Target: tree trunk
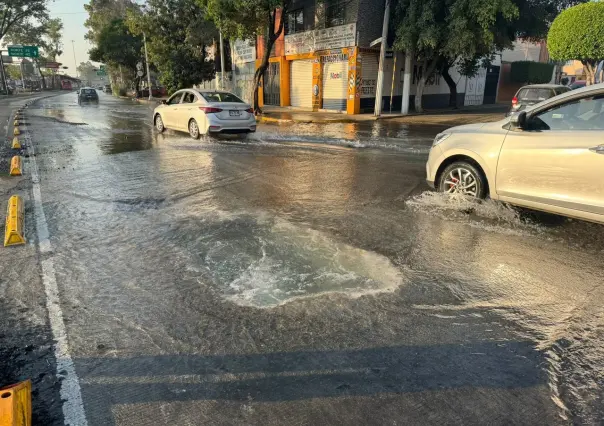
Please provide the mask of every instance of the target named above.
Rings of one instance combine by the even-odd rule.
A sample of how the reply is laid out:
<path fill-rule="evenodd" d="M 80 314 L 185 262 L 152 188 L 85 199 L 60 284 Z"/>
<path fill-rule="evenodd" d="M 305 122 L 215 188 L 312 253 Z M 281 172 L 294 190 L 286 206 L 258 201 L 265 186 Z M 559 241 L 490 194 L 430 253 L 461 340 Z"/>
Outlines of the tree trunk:
<path fill-rule="evenodd" d="M 441 74 L 447 84 L 449 88 L 450 93 L 449 102 L 449 107 L 456 109 L 458 108 L 457 97 L 457 86 L 455 82 L 450 75 L 449 72 L 450 67 L 444 67 L 441 72 Z"/>
<path fill-rule="evenodd" d="M 256 115 L 262 113 L 262 112 L 259 106 L 259 88 L 264 75 L 268 67 L 271 51 L 275 43 L 282 33 L 284 26 L 284 20 L 287 12 L 287 8 L 285 5 L 281 11 L 281 17 L 278 29 L 275 32 L 275 25 L 277 9 L 269 10 L 267 11 L 268 15 L 268 29 L 266 38 L 265 49 L 263 56 L 262 61 L 254 76 L 253 108 Z"/>
<path fill-rule="evenodd" d="M 423 104 L 423 93 L 425 89 L 426 83 L 428 78 L 433 74 L 437 64 L 438 59 L 434 59 L 430 62 L 429 60 L 425 60 L 423 64 L 424 65 L 422 74 L 418 81 L 416 89 L 415 102 L 415 111 L 418 113 L 424 113 Z"/>

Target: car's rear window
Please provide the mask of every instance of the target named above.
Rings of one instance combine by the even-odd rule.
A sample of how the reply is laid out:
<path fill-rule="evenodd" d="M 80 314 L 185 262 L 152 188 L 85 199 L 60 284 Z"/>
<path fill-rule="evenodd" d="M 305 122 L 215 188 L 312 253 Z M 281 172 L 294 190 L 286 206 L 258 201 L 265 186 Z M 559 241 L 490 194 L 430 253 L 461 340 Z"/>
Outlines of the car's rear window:
<path fill-rule="evenodd" d="M 555 89 L 557 95 L 564 93 L 565 93 L 571 90 L 570 88 L 566 87 L 562 87 Z"/>
<path fill-rule="evenodd" d="M 93 89 L 83 89 L 83 92 L 86 94 L 91 94 L 95 93 L 95 90 Z"/>
<path fill-rule="evenodd" d="M 556 95 L 552 89 L 544 88 L 526 88 L 520 90 L 517 96 L 518 100 L 535 101 L 542 101 L 550 98 Z"/>
<path fill-rule="evenodd" d="M 218 92 L 202 92 L 201 94 L 207 102 L 230 102 L 243 103 L 243 101 L 236 96 L 230 93 Z"/>

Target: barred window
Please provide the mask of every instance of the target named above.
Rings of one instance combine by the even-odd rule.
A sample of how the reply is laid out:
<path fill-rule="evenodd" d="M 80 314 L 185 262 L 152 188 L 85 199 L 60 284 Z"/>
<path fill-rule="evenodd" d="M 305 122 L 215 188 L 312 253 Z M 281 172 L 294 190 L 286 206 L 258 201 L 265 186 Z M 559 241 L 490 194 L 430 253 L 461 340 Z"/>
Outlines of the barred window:
<path fill-rule="evenodd" d="M 303 9 L 298 9 L 288 13 L 285 22 L 285 34 L 293 34 L 305 31 L 304 24 L 304 16 Z"/>

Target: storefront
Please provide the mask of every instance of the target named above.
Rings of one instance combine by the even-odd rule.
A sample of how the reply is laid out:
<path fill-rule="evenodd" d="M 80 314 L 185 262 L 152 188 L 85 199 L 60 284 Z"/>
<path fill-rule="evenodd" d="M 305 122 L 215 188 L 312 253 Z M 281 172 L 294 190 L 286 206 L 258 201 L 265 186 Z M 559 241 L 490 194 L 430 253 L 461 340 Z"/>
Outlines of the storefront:
<path fill-rule="evenodd" d="M 290 101 L 292 107 L 309 108 L 313 108 L 313 60 L 309 59 L 304 60 L 295 60 L 290 62 L 291 66 L 290 81 Z"/>
<path fill-rule="evenodd" d="M 343 49 L 335 52 L 329 52 L 329 54 L 320 56 L 322 68 L 322 109 L 340 111 L 346 111 L 347 107 L 348 83 L 348 68 L 349 66 L 347 49 Z"/>

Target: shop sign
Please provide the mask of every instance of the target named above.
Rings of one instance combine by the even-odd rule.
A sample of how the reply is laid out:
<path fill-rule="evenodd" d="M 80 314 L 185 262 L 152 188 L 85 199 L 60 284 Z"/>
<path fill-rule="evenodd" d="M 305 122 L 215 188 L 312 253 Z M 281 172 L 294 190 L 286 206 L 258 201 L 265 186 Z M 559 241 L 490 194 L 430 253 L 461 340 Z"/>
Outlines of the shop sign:
<path fill-rule="evenodd" d="M 233 63 L 238 64 L 242 64 L 256 61 L 256 47 L 251 41 L 247 40 L 237 40 L 233 43 L 232 56 Z"/>
<path fill-rule="evenodd" d="M 315 30 L 292 34 L 285 36 L 285 54 L 290 55 L 354 46 L 356 43 L 356 23 L 355 23 L 335 27 Z"/>

